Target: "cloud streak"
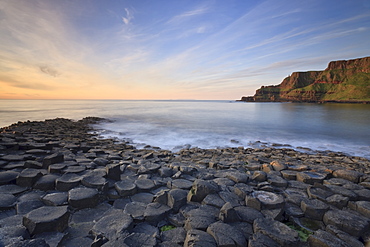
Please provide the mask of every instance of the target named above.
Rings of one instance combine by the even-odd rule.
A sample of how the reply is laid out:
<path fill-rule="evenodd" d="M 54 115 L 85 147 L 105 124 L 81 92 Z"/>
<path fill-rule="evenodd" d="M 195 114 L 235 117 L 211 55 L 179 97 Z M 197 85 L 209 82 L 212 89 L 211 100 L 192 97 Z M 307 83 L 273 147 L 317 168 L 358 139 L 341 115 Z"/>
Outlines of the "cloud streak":
<path fill-rule="evenodd" d="M 237 98 L 242 94 L 252 93 L 262 85 L 278 83 L 288 74 L 295 70 L 323 69 L 329 60 L 353 58 L 347 56 L 368 55 L 370 50 L 365 41 L 370 39 L 370 9 L 356 8 L 341 0 L 334 7 L 317 0 L 300 2 L 266 0 L 262 2 L 236 1 L 235 5 L 216 0 L 212 1 L 191 2 L 167 1 L 133 2 L 129 5 L 123 1 L 114 0 L 107 2 L 92 0 L 87 8 L 82 3 L 47 0 L 14 0 L 0 2 L 1 19 L 0 32 L 0 75 L 4 92 L 11 92 L 14 88 L 31 91 L 22 94 L 38 94 L 42 97 L 55 97 L 61 95 L 68 98 L 84 97 L 93 98 L 172 98 L 171 93 L 187 98 L 217 98 L 224 92 L 223 98 Z M 244 87 L 246 92 L 240 93 Z"/>

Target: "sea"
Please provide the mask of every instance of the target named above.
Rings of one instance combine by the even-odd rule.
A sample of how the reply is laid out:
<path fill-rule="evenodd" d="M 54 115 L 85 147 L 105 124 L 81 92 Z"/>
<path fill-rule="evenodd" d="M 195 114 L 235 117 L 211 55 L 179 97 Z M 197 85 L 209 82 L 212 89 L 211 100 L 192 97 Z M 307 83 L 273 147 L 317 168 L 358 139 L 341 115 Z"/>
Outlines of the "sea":
<path fill-rule="evenodd" d="M 249 103 L 223 100 L 213 101 L 189 100 L 0 100 L 0 127 L 4 127 L 20 121 L 39 121 L 56 118 L 66 118 L 77 120 L 90 116 L 105 118 L 111 120 L 96 125 L 97 132 L 101 138 L 114 138 L 118 141 L 128 142 L 139 148 L 148 146 L 175 151 L 185 148 L 197 147 L 202 148 L 248 147 L 257 148 L 271 147 L 278 148 L 290 148 L 304 152 L 327 151 L 341 152 L 347 155 L 364 157 L 370 159 L 370 104 L 345 104 L 329 103 L 325 104 L 297 103 Z"/>

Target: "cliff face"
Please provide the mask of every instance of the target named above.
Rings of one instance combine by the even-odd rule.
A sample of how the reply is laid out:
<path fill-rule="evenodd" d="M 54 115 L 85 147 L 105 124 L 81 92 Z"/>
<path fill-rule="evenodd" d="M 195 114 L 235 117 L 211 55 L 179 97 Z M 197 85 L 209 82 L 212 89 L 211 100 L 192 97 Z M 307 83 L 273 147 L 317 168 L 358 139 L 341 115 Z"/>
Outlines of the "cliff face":
<path fill-rule="evenodd" d="M 356 102 L 370 103 L 370 57 L 349 60 L 335 61 L 330 62 L 324 71 L 293 72 L 290 76 L 285 78 L 279 85 L 273 86 L 263 86 L 257 90 L 254 96 L 242 97 L 241 101 L 254 102 L 332 102 Z"/>

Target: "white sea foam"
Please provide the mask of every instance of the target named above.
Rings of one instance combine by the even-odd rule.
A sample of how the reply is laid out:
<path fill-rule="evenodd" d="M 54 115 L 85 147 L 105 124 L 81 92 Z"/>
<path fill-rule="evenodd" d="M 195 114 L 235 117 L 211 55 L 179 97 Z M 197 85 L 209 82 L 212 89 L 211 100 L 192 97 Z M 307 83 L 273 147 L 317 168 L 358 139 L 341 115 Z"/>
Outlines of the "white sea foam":
<path fill-rule="evenodd" d="M 101 135 L 105 137 L 112 137 L 131 142 L 140 147 L 147 145 L 175 151 L 181 148 L 190 147 L 210 148 L 225 147 L 262 147 L 267 146 L 280 147 L 276 144 L 288 145 L 301 151 L 298 147 L 308 148 L 314 150 L 329 150 L 357 156 L 370 158 L 370 105 L 350 104 L 304 104 L 282 103 L 234 103 L 226 101 L 149 101 L 55 100 L 0 100 L 0 123 L 1 127 L 20 121 L 33 120 L 41 120 L 60 117 L 71 118 L 77 120 L 87 116 L 93 116 L 111 119 L 112 123 L 103 123 L 98 126 L 102 130 Z"/>

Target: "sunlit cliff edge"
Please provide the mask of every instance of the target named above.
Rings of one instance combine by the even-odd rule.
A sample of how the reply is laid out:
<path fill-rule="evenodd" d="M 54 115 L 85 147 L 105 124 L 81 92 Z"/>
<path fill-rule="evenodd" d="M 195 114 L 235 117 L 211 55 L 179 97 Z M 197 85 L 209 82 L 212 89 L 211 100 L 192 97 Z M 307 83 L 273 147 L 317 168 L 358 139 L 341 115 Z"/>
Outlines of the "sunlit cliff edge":
<path fill-rule="evenodd" d="M 325 70 L 321 71 L 294 72 L 283 80 L 279 85 L 267 86 L 263 86 L 257 90 L 254 96 L 242 97 L 240 101 L 251 102 L 304 102 L 323 103 L 328 102 L 351 103 L 370 103 L 370 57 L 358 58 L 358 59 L 334 61 L 330 62 Z"/>

